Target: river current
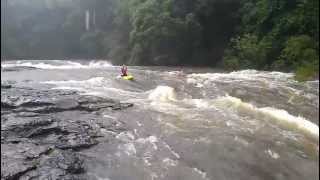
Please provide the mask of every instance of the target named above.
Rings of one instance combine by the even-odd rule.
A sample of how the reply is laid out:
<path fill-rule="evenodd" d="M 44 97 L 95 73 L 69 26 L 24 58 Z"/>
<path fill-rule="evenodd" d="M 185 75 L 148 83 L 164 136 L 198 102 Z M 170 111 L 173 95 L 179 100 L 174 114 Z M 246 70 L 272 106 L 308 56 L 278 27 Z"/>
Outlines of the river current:
<path fill-rule="evenodd" d="M 102 114 L 103 118 L 116 120 L 127 124 L 127 130 L 118 134 L 101 129 L 106 136 L 113 134 L 118 142 L 108 141 L 102 141 L 97 145 L 79 152 L 86 157 L 86 174 L 93 179 L 116 180 L 179 180 L 284 180 L 319 179 L 319 81 L 298 82 L 293 79 L 294 74 L 289 73 L 248 70 L 229 72 L 207 68 L 140 67 L 136 66 L 128 66 L 129 74 L 134 75 L 134 80 L 130 81 L 119 78 L 120 68 L 105 61 L 71 61 L 54 60 L 50 61 L 5 61 L 1 63 L 2 68 L 1 73 L 2 81 L 13 82 L 20 86 L 46 90 L 75 91 L 80 94 L 116 99 L 122 102 L 135 104 L 124 111 Z"/>

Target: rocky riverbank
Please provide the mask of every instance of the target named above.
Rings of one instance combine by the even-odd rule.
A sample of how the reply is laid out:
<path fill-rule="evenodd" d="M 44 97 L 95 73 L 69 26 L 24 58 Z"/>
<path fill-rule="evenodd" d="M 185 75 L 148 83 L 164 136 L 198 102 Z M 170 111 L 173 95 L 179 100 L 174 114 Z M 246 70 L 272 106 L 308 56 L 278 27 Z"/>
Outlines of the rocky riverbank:
<path fill-rule="evenodd" d="M 122 103 L 116 100 L 89 96 L 82 96 L 73 91 L 64 92 L 57 90 L 47 90 L 43 91 L 25 87 L 18 87 L 11 82 L 1 82 L 1 168 L 1 179 L 9 180 L 15 179 L 87 179 L 85 172 L 86 171 L 85 158 L 80 152 L 84 149 L 89 148 L 99 143 L 99 138 L 106 136 L 102 131 L 120 132 L 125 130 L 125 124 L 116 122 L 116 120 L 105 118 L 104 119 L 102 113 L 126 110 L 125 109 L 134 105 L 129 103 Z"/>

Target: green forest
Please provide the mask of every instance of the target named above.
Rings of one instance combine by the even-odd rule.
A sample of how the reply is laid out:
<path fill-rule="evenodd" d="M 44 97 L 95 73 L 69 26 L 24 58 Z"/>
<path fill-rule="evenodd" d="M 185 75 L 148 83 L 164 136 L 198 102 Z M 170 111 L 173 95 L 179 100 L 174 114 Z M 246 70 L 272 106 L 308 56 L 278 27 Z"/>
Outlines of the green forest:
<path fill-rule="evenodd" d="M 108 59 L 115 64 L 142 65 L 193 66 L 206 66 L 223 68 L 228 70 L 249 69 L 295 72 L 297 80 L 307 80 L 319 77 L 319 0 L 89 0 L 1 0 L 1 59 Z"/>

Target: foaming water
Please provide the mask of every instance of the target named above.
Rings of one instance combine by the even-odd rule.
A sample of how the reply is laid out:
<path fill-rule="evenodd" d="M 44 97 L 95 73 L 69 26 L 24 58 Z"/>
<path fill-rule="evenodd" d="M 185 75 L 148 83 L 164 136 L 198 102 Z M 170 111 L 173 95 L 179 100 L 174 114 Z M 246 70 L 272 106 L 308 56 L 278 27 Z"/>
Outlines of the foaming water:
<path fill-rule="evenodd" d="M 291 78 L 293 78 L 294 74 L 292 73 L 272 72 L 267 72 L 252 70 L 244 70 L 240 71 L 236 71 L 229 73 L 212 73 L 194 74 L 190 74 L 189 73 L 188 78 L 200 78 L 212 80 L 255 80 L 260 79 L 287 80 Z"/>
<path fill-rule="evenodd" d="M 174 88 L 166 86 L 159 86 L 151 92 L 149 96 L 149 100 L 153 100 L 151 104 L 159 111 L 169 113 L 176 112 L 177 114 L 181 113 L 180 111 L 186 112 L 189 111 L 182 106 L 186 104 L 192 105 L 192 109 L 200 108 L 210 110 L 208 109 L 216 110 L 222 108 L 233 109 L 242 114 L 252 116 L 258 120 L 269 120 L 269 122 L 279 125 L 283 128 L 301 133 L 319 141 L 319 127 L 315 124 L 308 120 L 303 117 L 291 115 L 286 111 L 282 109 L 278 109 L 270 107 L 265 107 L 259 108 L 252 104 L 244 102 L 241 99 L 227 95 L 226 96 L 211 100 L 209 99 L 189 99 L 177 100 Z"/>
<path fill-rule="evenodd" d="M 288 83 L 293 83 L 297 82 L 293 79 L 294 75 L 293 73 L 271 72 L 260 71 L 252 70 L 244 70 L 240 71 L 236 71 L 229 73 L 209 73 L 191 74 L 187 75 L 187 83 L 191 84 L 195 84 L 198 87 L 202 87 L 209 84 L 222 82 L 220 83 L 242 83 L 242 85 L 246 85 L 252 87 L 254 87 L 267 86 L 271 88 L 274 87 L 282 86 Z"/>
<path fill-rule="evenodd" d="M 165 102 L 172 101 L 176 101 L 176 94 L 174 88 L 167 86 L 158 86 L 156 89 L 152 90 L 150 94 L 149 95 L 149 100 Z"/>
<path fill-rule="evenodd" d="M 319 140 L 319 127 L 303 117 L 291 115 L 286 110 L 268 107 L 259 108 L 252 104 L 244 102 L 238 98 L 230 96 L 226 96 L 215 99 L 193 99 L 186 98 L 179 100 L 177 97 L 177 93 L 173 87 L 167 86 L 157 86 L 156 88 L 147 92 L 148 96 L 147 99 L 151 102 L 151 106 L 155 110 L 173 115 L 178 114 L 184 114 L 188 112 L 195 111 L 198 109 L 216 110 L 220 108 L 225 108 L 234 109 L 246 115 L 250 115 L 259 120 L 265 120 L 266 119 L 281 126 L 286 129 L 297 131 L 315 139 Z M 132 98 L 142 97 L 142 94 L 128 91 L 121 89 L 112 87 L 108 80 L 103 77 L 95 77 L 87 80 L 77 81 L 73 80 L 63 81 L 47 81 L 42 83 L 47 84 L 52 84 L 57 85 L 56 89 L 64 89 L 77 90 L 82 92 L 86 95 L 91 95 L 102 96 L 106 95 L 115 94 Z M 255 71 L 245 71 L 243 72 L 234 72 L 232 76 L 234 77 L 234 74 L 241 74 L 245 76 L 252 74 L 256 76 L 267 76 Z M 283 78 L 289 78 L 291 75 L 276 72 L 272 72 L 269 74 L 275 74 Z M 230 76 L 230 74 L 221 76 Z M 140 99 L 140 103 L 144 100 Z"/>
<path fill-rule="evenodd" d="M 259 108 L 249 103 L 243 102 L 241 99 L 230 96 L 226 96 L 220 98 L 215 101 L 215 104 L 217 107 L 230 108 L 234 109 L 241 113 L 251 115 L 258 119 L 265 119 L 270 120 L 275 123 L 281 125 L 283 128 L 297 131 L 302 133 L 308 136 L 319 140 L 319 127 L 315 124 L 308 120 L 302 117 L 297 117 L 290 114 L 287 111 L 270 107 Z"/>
<path fill-rule="evenodd" d="M 98 135 L 99 144 L 81 152 L 92 157 L 92 162 L 88 163 L 89 173 L 98 178 L 121 179 L 242 179 L 249 179 L 253 177 L 257 179 L 312 179 L 318 173 L 311 169 L 318 167 L 314 153 L 319 153 L 317 147 L 319 140 L 318 126 L 309 121 L 317 122 L 314 111 L 318 106 L 319 81 L 300 83 L 293 80 L 293 74 L 276 72 L 269 72 L 250 70 L 222 73 L 221 71 L 191 68 L 183 73 L 172 68 L 162 67 L 129 67 L 129 73 L 135 76 L 135 81 L 127 81 L 115 78 L 119 73 L 116 66 L 111 66 L 105 61 L 70 62 L 66 61 L 21 61 L 19 62 L 6 62 L 2 64 L 8 67 L 26 66 L 49 70 L 37 70 L 33 68 L 17 68 L 18 71 L 2 71 L 6 80 L 24 79 L 14 85 L 26 85 L 33 88 L 54 89 L 78 91 L 80 95 L 90 95 L 115 99 L 120 101 L 133 103 L 134 107 L 119 111 L 108 110 L 95 114 L 102 117 L 100 124 L 102 136 Z M 304 116 L 307 112 L 311 116 Z"/>
<path fill-rule="evenodd" d="M 150 108 L 156 111 L 168 114 L 175 115 L 180 114 L 184 114 L 186 115 L 185 111 L 189 110 L 182 106 L 182 101 L 177 98 L 177 94 L 174 88 L 167 86 L 158 86 L 153 90 L 149 91 L 148 102 L 151 104 L 147 104 L 147 108 Z"/>
<path fill-rule="evenodd" d="M 82 64 L 78 62 L 68 61 L 53 60 L 51 61 L 47 61 L 43 62 L 39 61 L 31 61 L 33 62 L 27 61 L 19 61 L 2 63 L 1 65 L 3 68 L 22 67 L 31 67 L 41 69 L 88 69 L 97 69 L 101 68 L 112 67 L 112 64 L 106 61 L 90 61 L 89 64 Z"/>
<path fill-rule="evenodd" d="M 137 102 L 142 101 L 138 99 L 144 96 L 144 92 L 139 92 L 122 89 L 121 87 L 115 87 L 117 82 L 118 81 L 114 82 L 112 79 L 108 79 L 104 77 L 95 77 L 85 80 L 77 80 L 55 81 L 48 81 L 40 82 L 40 84 L 45 84 L 54 85 L 53 89 L 66 90 L 71 90 L 80 92 L 81 95 L 90 95 L 110 98 L 110 97 L 119 99 L 120 100 L 124 100 L 128 102 Z"/>
<path fill-rule="evenodd" d="M 46 81 L 41 83 L 46 84 L 56 84 L 60 85 L 69 84 L 77 84 L 75 85 L 84 84 L 95 84 L 95 85 L 103 83 L 104 79 L 104 77 L 96 77 L 86 80 L 77 81 L 75 80 L 59 81 Z"/>

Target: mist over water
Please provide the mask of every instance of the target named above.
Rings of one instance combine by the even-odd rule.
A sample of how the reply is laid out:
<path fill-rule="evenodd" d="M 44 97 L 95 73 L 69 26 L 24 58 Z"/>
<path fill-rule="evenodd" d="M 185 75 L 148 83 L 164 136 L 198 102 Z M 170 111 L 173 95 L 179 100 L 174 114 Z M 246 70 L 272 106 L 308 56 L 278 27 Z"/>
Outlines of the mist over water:
<path fill-rule="evenodd" d="M 12 61 L 2 62 L 1 81 L 13 81 L 18 86 L 31 87 L 41 89 L 59 89 L 65 91 L 75 91 L 80 94 L 116 99 L 134 104 L 133 108 L 111 114 L 105 113 L 104 118 L 126 123 L 127 131 L 115 135 L 115 140 L 101 142 L 97 145 L 80 152 L 87 158 L 87 174 L 93 179 L 125 180 L 158 179 L 242 179 L 288 179 L 292 180 L 309 179 L 319 179 L 319 81 L 312 81 L 301 83 L 295 81 L 291 73 L 270 72 L 247 70 L 232 72 L 222 72 L 214 69 L 188 68 L 181 68 L 158 67 L 129 67 L 129 73 L 135 77 L 134 81 L 129 81 L 118 78 L 120 71 L 119 66 L 114 66 L 105 61 L 57 61 Z M 111 133 L 104 129 L 100 129 L 107 137 Z"/>

